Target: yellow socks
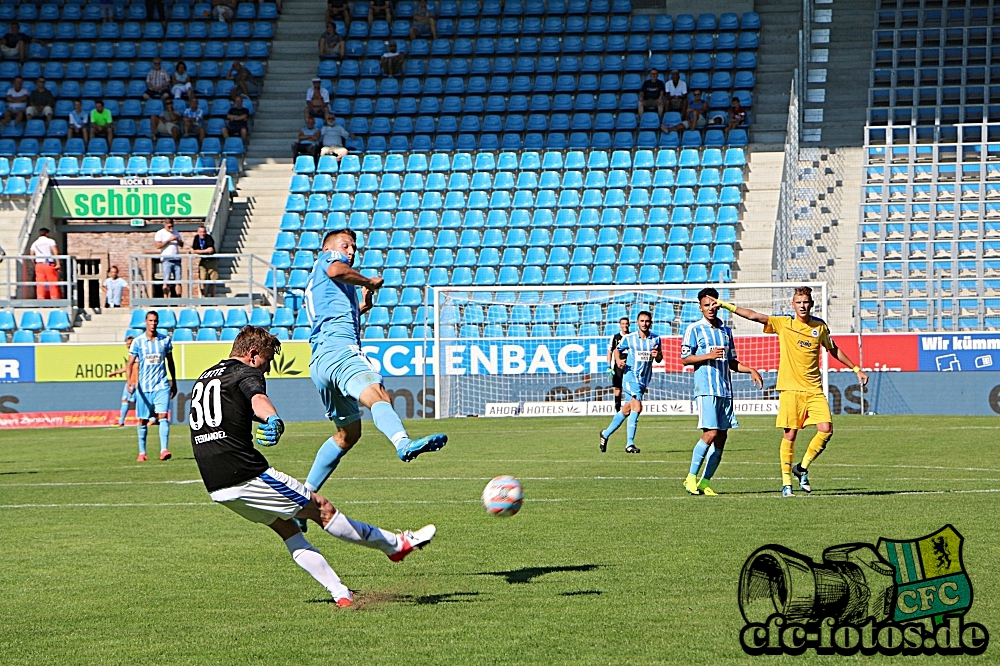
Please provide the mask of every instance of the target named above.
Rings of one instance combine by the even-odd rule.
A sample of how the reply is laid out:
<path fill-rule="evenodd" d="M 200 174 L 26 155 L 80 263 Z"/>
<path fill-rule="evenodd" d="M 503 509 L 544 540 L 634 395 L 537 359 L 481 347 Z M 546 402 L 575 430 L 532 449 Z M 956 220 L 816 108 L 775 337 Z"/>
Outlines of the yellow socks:
<path fill-rule="evenodd" d="M 801 466 L 804 469 L 808 469 L 809 465 L 821 454 L 832 437 L 832 433 L 817 432 L 810 442 L 809 446 L 802 459 Z"/>
<path fill-rule="evenodd" d="M 792 476 L 791 472 L 794 459 L 794 442 L 786 439 L 782 437 L 780 449 L 780 454 L 782 478 L 782 485 L 787 486 L 792 484 Z"/>

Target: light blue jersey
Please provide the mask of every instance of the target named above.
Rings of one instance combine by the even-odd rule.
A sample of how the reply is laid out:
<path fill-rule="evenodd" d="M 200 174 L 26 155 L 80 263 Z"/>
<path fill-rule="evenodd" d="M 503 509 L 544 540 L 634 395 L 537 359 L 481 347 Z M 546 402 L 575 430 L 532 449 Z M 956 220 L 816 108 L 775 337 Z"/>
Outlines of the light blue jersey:
<path fill-rule="evenodd" d="M 150 393 L 161 390 L 169 390 L 170 386 L 167 377 L 166 356 L 172 353 L 172 343 L 169 337 L 159 332 L 151 341 L 145 333 L 133 340 L 129 353 L 136 356 L 139 367 L 137 384 L 139 390 L 145 393 Z"/>
<path fill-rule="evenodd" d="M 737 359 L 731 327 L 724 325 L 717 328 L 703 318 L 688 326 L 682 339 L 681 354 L 682 359 L 693 355 L 698 356 L 709 353 L 712 348 L 721 347 L 725 349 L 724 358 L 699 364 L 694 371 L 695 379 L 694 396 L 714 396 L 728 398 L 733 397 L 731 373 L 728 361 Z"/>
<path fill-rule="evenodd" d="M 618 346 L 618 351 L 627 353 L 625 372 L 633 375 L 640 391 L 644 391 L 650 382 L 653 369 L 655 352 L 660 349 L 660 338 L 651 332 L 648 338 L 643 338 L 639 332 L 633 332 L 624 336 Z"/>
<path fill-rule="evenodd" d="M 304 301 L 311 327 L 310 344 L 313 352 L 323 349 L 334 349 L 360 345 L 360 316 L 356 286 L 334 281 L 327 274 L 327 270 L 333 262 L 340 261 L 350 265 L 349 259 L 341 253 L 326 250 L 320 254 L 315 264 L 308 284 L 306 288 Z"/>

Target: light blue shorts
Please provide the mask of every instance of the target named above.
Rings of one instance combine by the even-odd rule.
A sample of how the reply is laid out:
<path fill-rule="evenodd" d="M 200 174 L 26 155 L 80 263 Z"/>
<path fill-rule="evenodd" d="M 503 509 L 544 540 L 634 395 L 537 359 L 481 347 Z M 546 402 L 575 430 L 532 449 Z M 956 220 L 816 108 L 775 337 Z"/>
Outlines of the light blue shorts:
<path fill-rule="evenodd" d="M 706 430 L 728 430 L 740 427 L 733 411 L 733 402 L 732 398 L 713 396 L 696 396 L 699 409 L 699 421 L 698 428 Z"/>
<path fill-rule="evenodd" d="M 134 393 L 136 404 L 136 417 L 141 420 L 152 418 L 158 414 L 165 414 L 168 412 L 170 403 L 170 390 L 166 388 L 152 391 L 144 392 L 137 387 Z"/>
<path fill-rule="evenodd" d="M 360 419 L 358 400 L 362 392 L 369 386 L 382 383 L 382 377 L 376 371 L 374 367 L 357 345 L 348 345 L 341 349 L 321 350 L 314 353 L 310 361 L 310 375 L 323 401 L 328 418 L 341 428 Z"/>
<path fill-rule="evenodd" d="M 635 399 L 641 402 L 647 389 L 641 386 L 631 370 L 624 375 L 622 382 L 622 387 L 623 401 L 628 401 Z"/>
<path fill-rule="evenodd" d="M 128 390 L 128 385 L 127 382 L 123 388 L 121 402 L 127 403 L 131 403 L 136 402 L 136 396 L 135 389 L 131 394 Z"/>

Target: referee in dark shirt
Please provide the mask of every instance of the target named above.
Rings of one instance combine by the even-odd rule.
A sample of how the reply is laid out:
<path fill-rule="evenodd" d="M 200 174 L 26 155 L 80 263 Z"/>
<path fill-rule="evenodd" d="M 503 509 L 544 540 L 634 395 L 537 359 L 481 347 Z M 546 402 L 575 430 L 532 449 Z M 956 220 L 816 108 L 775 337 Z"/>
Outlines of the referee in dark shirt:
<path fill-rule="evenodd" d="M 630 331 L 630 320 L 626 317 L 622 317 L 619 321 L 620 331 L 612 336 L 608 350 L 608 360 L 609 368 L 612 373 L 612 383 L 614 390 L 616 412 L 621 411 L 621 400 L 622 384 L 624 373 L 624 366 L 617 364 L 614 353 L 625 334 L 626 336 Z"/>

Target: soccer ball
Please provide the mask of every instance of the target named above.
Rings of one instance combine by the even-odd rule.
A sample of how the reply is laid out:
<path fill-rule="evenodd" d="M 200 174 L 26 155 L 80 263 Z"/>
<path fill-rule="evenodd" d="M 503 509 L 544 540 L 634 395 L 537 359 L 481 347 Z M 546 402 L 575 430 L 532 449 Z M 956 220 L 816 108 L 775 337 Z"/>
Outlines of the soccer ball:
<path fill-rule="evenodd" d="M 522 484 L 515 478 L 511 476 L 497 476 L 487 484 L 482 493 L 482 502 L 487 512 L 492 515 L 501 517 L 512 516 L 522 508 L 524 494 Z"/>

